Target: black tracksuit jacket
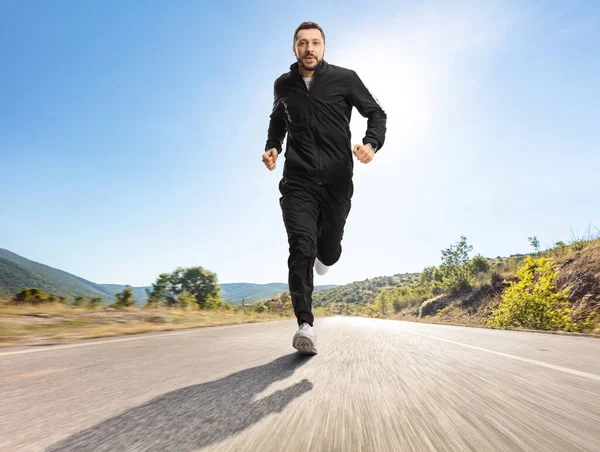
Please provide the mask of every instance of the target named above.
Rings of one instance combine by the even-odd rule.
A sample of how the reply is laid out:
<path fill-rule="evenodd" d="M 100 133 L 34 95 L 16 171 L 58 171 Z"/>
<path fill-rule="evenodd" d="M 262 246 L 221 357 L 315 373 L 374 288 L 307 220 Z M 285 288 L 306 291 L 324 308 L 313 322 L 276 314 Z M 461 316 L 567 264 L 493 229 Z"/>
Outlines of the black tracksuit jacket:
<path fill-rule="evenodd" d="M 351 140 L 350 123 L 352 108 L 355 107 L 363 117 L 368 118 L 366 135 L 362 139 L 363 144 L 371 143 L 378 152 L 384 144 L 387 118 L 386 114 L 355 72 L 323 61 L 316 70 L 309 91 L 298 69 L 298 62 L 290 65 L 290 71 L 281 75 L 274 83 L 274 101 L 268 129 L 268 134 L 265 151 L 275 147 L 278 153 L 282 153 L 282 144 L 287 132 L 287 137 L 283 177 L 306 181 L 312 181 L 320 185 L 346 181 L 352 178 L 354 165 Z"/>

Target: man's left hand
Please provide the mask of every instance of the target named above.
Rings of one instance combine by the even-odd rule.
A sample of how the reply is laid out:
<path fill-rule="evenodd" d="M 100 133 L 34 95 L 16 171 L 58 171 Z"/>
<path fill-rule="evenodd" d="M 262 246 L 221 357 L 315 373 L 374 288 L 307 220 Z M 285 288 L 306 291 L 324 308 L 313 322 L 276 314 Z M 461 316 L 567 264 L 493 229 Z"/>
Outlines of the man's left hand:
<path fill-rule="evenodd" d="M 365 164 L 370 162 L 374 157 L 375 151 L 367 144 L 356 144 L 353 149 L 354 154 L 361 163 Z"/>

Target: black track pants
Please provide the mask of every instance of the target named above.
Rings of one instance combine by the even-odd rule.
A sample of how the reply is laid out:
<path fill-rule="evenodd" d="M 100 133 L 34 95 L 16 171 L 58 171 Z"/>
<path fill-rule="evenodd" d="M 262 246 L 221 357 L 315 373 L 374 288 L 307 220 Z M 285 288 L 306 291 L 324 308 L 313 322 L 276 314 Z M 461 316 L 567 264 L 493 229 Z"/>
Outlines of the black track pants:
<path fill-rule="evenodd" d="M 352 180 L 328 185 L 319 185 L 309 182 L 292 180 L 284 177 L 279 184 L 281 209 L 289 243 L 289 257 L 288 261 L 290 294 L 298 324 L 306 322 L 312 326 L 314 319 L 312 312 L 313 268 L 316 256 L 324 265 L 332 265 L 338 261 L 341 255 L 344 226 L 351 208 L 351 200 L 354 188 Z"/>

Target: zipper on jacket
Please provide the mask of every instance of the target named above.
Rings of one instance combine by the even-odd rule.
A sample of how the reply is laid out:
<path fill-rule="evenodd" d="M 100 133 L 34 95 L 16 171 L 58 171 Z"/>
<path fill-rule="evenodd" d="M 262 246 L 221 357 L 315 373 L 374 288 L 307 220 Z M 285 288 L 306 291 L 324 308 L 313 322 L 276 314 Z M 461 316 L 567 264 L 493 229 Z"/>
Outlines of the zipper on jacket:
<path fill-rule="evenodd" d="M 309 124 L 309 128 L 312 134 L 312 113 L 311 100 L 309 90 L 303 80 L 302 80 L 305 91 L 306 101 L 307 101 Z M 317 143 L 316 136 L 314 136 L 314 141 L 317 155 L 318 163 L 318 185 L 322 185 L 322 169 L 321 154 L 318 148 Z M 311 82 L 311 87 L 313 87 L 317 79 L 317 74 L 318 70 L 314 73 L 312 84 Z"/>
<path fill-rule="evenodd" d="M 322 185 L 321 154 L 319 149 L 317 143 L 316 135 L 313 135 L 316 151 L 318 162 L 318 185 Z M 310 95 L 307 89 L 306 96 L 307 104 L 308 108 L 309 128 L 312 134 L 312 109 Z"/>

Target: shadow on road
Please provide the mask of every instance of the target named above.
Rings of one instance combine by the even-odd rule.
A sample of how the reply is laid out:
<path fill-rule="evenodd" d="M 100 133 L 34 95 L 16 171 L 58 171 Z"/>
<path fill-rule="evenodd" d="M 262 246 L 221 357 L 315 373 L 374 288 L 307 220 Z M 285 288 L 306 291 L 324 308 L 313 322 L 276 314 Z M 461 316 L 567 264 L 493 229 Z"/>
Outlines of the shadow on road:
<path fill-rule="evenodd" d="M 280 412 L 294 399 L 311 390 L 314 385 L 305 379 L 288 388 L 276 392 L 255 402 L 254 397 L 273 383 L 291 376 L 295 370 L 307 362 L 310 358 L 297 354 L 289 354 L 264 365 L 244 370 L 216 381 L 186 387 L 163 395 L 53 445 L 47 451 L 123 451 L 128 450 L 187 451 L 217 443 L 249 427 L 271 413 Z"/>

